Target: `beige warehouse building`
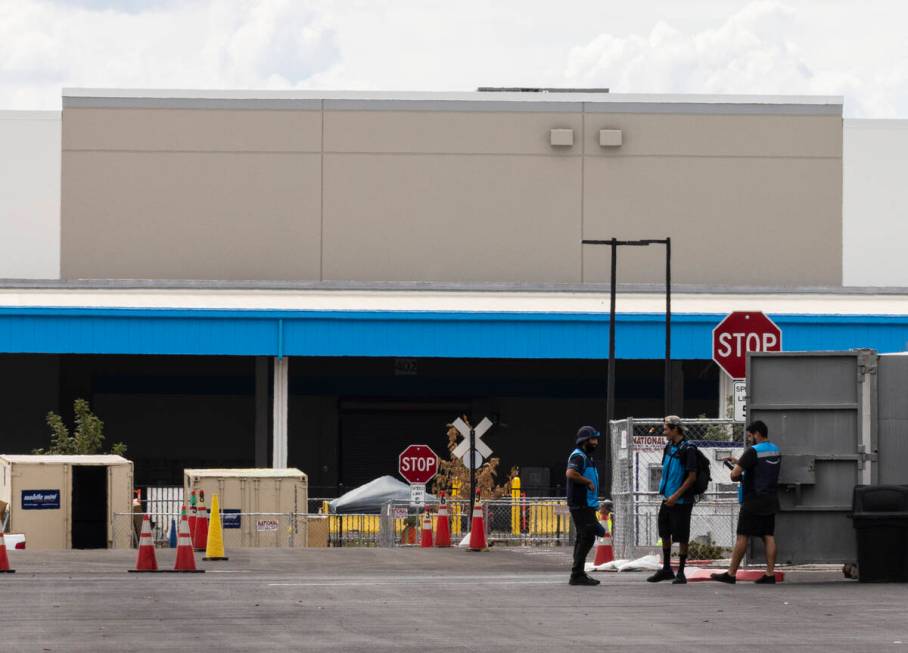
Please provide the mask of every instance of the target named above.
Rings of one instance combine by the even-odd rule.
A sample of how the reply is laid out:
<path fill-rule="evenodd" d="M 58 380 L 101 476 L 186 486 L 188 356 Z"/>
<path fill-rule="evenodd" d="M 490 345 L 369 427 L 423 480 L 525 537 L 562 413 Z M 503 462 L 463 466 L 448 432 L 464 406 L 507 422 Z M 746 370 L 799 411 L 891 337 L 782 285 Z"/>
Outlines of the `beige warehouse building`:
<path fill-rule="evenodd" d="M 783 331 L 785 349 L 903 349 L 908 339 L 908 297 L 901 289 L 860 289 L 843 286 L 843 124 L 840 97 L 633 96 L 602 93 L 410 93 L 67 90 L 64 96 L 58 157 L 60 186 L 58 226 L 59 270 L 42 269 L 46 280 L 14 278 L 0 283 L 0 399 L 8 452 L 25 452 L 46 443 L 45 412 L 66 412 L 76 396 L 90 400 L 111 439 L 127 443 L 139 485 L 180 485 L 184 468 L 297 467 L 308 476 L 310 497 L 328 497 L 396 469 L 398 452 L 414 441 L 445 448 L 445 424 L 462 414 L 496 423 L 486 439 L 505 470 L 518 465 L 530 494 L 558 494 L 566 450 L 579 423 L 603 423 L 608 327 L 609 253 L 582 240 L 672 238 L 673 311 L 670 407 L 687 416 L 722 413 L 719 370 L 710 359 L 711 330 L 730 310 L 764 310 Z M 664 409 L 664 250 L 653 247 L 619 251 L 616 416 L 659 415 Z"/>

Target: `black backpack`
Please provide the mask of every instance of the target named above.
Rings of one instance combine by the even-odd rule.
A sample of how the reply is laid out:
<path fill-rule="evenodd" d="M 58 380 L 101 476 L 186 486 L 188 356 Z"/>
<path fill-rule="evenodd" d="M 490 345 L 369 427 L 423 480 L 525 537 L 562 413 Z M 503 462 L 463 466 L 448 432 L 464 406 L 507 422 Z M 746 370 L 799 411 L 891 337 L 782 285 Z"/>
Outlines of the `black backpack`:
<path fill-rule="evenodd" d="M 711 481 L 711 465 L 709 460 L 705 455 L 698 447 L 688 440 L 683 440 L 676 455 L 680 456 L 681 452 L 689 448 L 695 451 L 697 462 L 697 468 L 696 479 L 693 485 L 685 493 L 684 497 L 699 501 L 706 492 Z M 664 454 L 669 454 L 670 445 L 665 445 Z"/>

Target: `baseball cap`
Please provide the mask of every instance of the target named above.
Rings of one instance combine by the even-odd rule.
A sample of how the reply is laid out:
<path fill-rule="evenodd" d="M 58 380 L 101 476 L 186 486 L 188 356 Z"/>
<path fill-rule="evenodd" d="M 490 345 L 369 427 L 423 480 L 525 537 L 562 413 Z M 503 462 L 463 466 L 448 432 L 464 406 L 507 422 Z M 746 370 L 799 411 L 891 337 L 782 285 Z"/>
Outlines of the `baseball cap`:
<path fill-rule="evenodd" d="M 579 444 L 588 440 L 592 438 L 600 438 L 601 436 L 598 430 L 591 426 L 582 426 L 578 431 L 576 437 L 576 444 Z"/>
<path fill-rule="evenodd" d="M 680 417 L 676 415 L 669 415 L 671 416 L 666 416 L 664 420 L 665 424 L 671 427 L 675 427 L 684 433 L 684 426 L 682 421 Z"/>

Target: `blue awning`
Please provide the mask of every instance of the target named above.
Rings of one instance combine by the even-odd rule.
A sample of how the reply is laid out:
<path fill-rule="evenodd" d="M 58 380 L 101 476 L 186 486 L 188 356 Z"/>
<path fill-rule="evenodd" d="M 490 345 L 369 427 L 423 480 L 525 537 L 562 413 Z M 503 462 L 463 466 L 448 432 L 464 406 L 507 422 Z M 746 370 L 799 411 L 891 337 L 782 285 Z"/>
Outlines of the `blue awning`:
<path fill-rule="evenodd" d="M 0 307 L 0 352 L 9 353 L 60 354 L 126 354 L 264 356 L 332 356 L 564 359 L 605 359 L 608 351 L 608 315 L 587 313 L 524 313 L 488 312 L 217 310 L 202 309 L 20 308 Z M 770 316 L 782 330 L 784 350 L 835 350 L 867 347 L 890 352 L 908 349 L 908 316 L 854 315 L 801 315 L 783 314 Z M 664 315 L 629 313 L 617 315 L 617 356 L 624 359 L 658 359 L 664 356 Z M 724 314 L 678 314 L 673 317 L 672 354 L 675 359 L 711 359 L 711 333 Z"/>

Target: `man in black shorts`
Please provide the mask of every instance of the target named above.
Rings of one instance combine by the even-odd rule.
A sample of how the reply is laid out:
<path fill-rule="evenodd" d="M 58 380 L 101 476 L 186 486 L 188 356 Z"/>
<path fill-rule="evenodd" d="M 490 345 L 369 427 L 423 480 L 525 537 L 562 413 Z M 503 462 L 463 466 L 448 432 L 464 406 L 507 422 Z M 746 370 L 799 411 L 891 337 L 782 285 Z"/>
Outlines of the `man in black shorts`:
<path fill-rule="evenodd" d="M 768 428 L 762 421 L 755 421 L 746 427 L 747 437 L 752 446 L 748 447 L 739 459 L 729 458 L 725 460 L 735 465 L 730 474 L 731 481 L 739 481 L 739 497 L 740 507 L 736 542 L 728 572 L 710 575 L 713 580 L 731 584 L 735 584 L 737 570 L 744 556 L 749 537 L 759 537 L 763 540 L 767 562 L 766 573 L 755 583 L 762 584 L 775 584 L 774 566 L 777 550 L 774 536 L 775 516 L 779 509 L 777 488 L 781 461 L 781 451 L 776 445 L 768 440 Z"/>
<path fill-rule="evenodd" d="M 691 517 L 694 499 L 689 493 L 696 480 L 698 466 L 696 449 L 687 442 L 682 421 L 679 416 L 666 416 L 663 433 L 667 441 L 663 454 L 659 493 L 664 497 L 658 515 L 658 532 L 662 542 L 663 568 L 647 578 L 648 582 L 659 582 L 672 579 L 674 585 L 687 583 L 684 571 L 688 549 Z M 677 574 L 671 570 L 671 547 L 673 542 L 679 543 L 679 566 Z"/>

